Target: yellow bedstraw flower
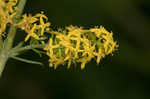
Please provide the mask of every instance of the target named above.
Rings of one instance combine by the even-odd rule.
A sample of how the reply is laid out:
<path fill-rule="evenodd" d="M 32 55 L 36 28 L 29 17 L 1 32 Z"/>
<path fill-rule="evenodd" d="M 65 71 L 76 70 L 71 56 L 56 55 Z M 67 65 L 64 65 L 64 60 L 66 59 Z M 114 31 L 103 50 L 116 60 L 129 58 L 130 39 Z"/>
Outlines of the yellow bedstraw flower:
<path fill-rule="evenodd" d="M 98 52 L 96 52 L 92 53 L 96 56 L 97 56 L 97 61 L 96 59 L 97 64 L 99 64 L 101 59 L 102 58 L 106 55 L 102 52 L 102 48 L 100 48 L 99 47 Z"/>
<path fill-rule="evenodd" d="M 68 26 L 70 27 L 66 27 L 66 33 L 57 32 L 57 31 L 54 32 L 55 38 L 50 38 L 49 43 L 46 48 L 43 49 L 47 51 L 47 55 L 50 57 L 49 62 L 51 62 L 57 69 L 58 65 L 60 65 L 64 63 L 64 62 L 68 62 L 68 67 L 69 69 L 73 61 L 73 58 L 77 63 L 81 63 L 81 69 L 83 69 L 85 68 L 85 64 L 90 61 L 94 58 L 97 58 L 96 62 L 99 64 L 101 59 L 102 58 L 109 54 L 111 54 L 116 48 L 116 42 L 113 40 L 112 33 L 110 33 L 103 27 L 87 29 L 80 28 L 72 26 Z M 54 42 L 56 40 L 57 38 L 57 43 L 55 44 L 51 43 Z M 59 51 L 62 51 L 60 52 L 64 54 L 62 56 Z M 93 36 L 95 38 L 93 38 L 89 36 Z M 56 46 L 57 46 L 57 48 L 53 47 Z M 62 49 L 61 47 L 62 45 Z"/>
<path fill-rule="evenodd" d="M 49 29 L 50 23 L 46 21 L 48 21 L 48 18 L 43 14 L 37 14 L 34 16 L 25 14 L 21 17 L 23 18 L 15 25 L 25 31 L 27 34 L 26 39 L 25 37 L 25 42 L 29 40 L 30 37 L 32 37 L 37 40 L 39 40 L 41 36 L 43 36 L 45 31 L 47 30 L 45 29 Z M 40 34 L 39 32 L 40 30 Z M 47 22 L 44 22 L 45 21 Z"/>
<path fill-rule="evenodd" d="M 54 52 L 53 50 L 60 47 L 59 46 L 57 43 L 57 45 L 53 45 L 53 41 L 52 38 L 50 38 L 49 43 L 44 49 L 44 50 L 48 50 L 47 54 L 48 53 L 50 56 L 53 56 Z"/>
<path fill-rule="evenodd" d="M 39 16 L 40 20 L 40 24 L 37 26 L 41 29 L 41 33 L 40 33 L 42 37 L 44 34 L 44 32 L 46 28 L 49 28 L 50 24 L 50 22 L 45 23 L 44 20 L 48 21 L 48 18 L 43 14 L 37 14 L 34 16 L 38 18 Z"/>
<path fill-rule="evenodd" d="M 37 27 L 37 25 L 35 23 L 32 28 L 31 27 L 31 31 L 30 28 L 28 32 L 27 30 L 28 34 L 25 38 L 25 42 L 28 41 L 29 38 L 32 37 L 38 40 L 39 40 L 39 36 L 35 33 L 35 31 Z"/>
<path fill-rule="evenodd" d="M 13 13 L 15 8 L 13 7 L 16 6 L 16 5 L 18 1 L 19 0 L 7 0 L 10 2 L 6 3 L 6 10 L 7 8 L 8 12 Z"/>
<path fill-rule="evenodd" d="M 16 0 L 8 0 L 6 3 L 6 0 L 0 0 L 0 34 L 1 36 L 3 32 L 5 32 L 7 24 L 9 23 L 13 24 L 13 20 L 12 19 L 16 13 L 16 9 L 15 8 L 18 1 Z"/>
<path fill-rule="evenodd" d="M 22 29 L 23 30 L 27 31 L 29 27 L 30 29 L 31 25 L 34 25 L 32 24 L 38 21 L 38 19 L 34 17 L 30 14 L 29 15 L 25 14 L 21 17 L 23 18 L 15 25 L 18 27 Z"/>
<path fill-rule="evenodd" d="M 25 40 L 25 42 L 29 40 L 30 37 L 32 37 L 38 40 L 39 40 L 39 36 L 34 32 L 36 31 L 38 27 L 36 23 L 34 23 L 38 21 L 38 19 L 37 18 L 30 16 L 32 15 L 27 16 L 27 14 L 25 14 L 21 17 L 23 18 L 15 25 L 19 28 L 20 28 L 25 31 L 28 35 L 26 36 L 24 42 Z"/>

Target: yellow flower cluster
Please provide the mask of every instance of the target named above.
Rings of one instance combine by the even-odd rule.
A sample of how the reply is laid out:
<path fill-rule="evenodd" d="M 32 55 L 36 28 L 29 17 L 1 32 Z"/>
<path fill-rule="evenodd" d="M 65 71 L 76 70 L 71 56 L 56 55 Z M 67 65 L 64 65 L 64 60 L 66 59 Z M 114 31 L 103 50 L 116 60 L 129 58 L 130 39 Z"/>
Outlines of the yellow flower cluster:
<path fill-rule="evenodd" d="M 12 19 L 13 17 L 16 13 L 16 7 L 15 7 L 18 1 L 19 0 L 7 0 L 9 1 L 5 0 L 0 0 L 0 36 L 5 32 L 7 24 L 10 23 L 12 24 L 13 23 Z"/>
<path fill-rule="evenodd" d="M 32 37 L 37 40 L 40 40 L 40 36 L 41 38 L 44 34 L 45 30 L 49 29 L 50 23 L 46 21 L 48 21 L 48 18 L 43 14 L 39 14 L 41 13 L 37 14 L 34 16 L 30 16 L 32 15 L 27 16 L 27 14 L 24 14 L 22 18 L 19 22 L 18 24 L 17 22 L 17 26 L 23 30 L 25 30 L 26 34 L 27 32 L 28 34 L 25 38 L 25 42 L 29 40 L 30 37 Z"/>
<path fill-rule="evenodd" d="M 21 20 L 20 20 L 16 23 L 17 22 L 13 22 L 13 18 L 16 14 L 17 10 L 16 6 L 18 2 L 18 0 L 0 0 L 0 37 L 6 30 L 7 24 L 9 23 L 17 27 L 17 28 L 21 28 L 23 30 L 28 34 L 25 38 L 25 42 L 29 40 L 30 36 L 31 37 L 37 40 L 40 40 L 40 36 L 41 38 L 44 34 L 45 30 L 48 30 L 50 25 L 50 23 L 46 21 L 48 21 L 48 19 L 44 14 L 40 13 L 39 13 L 34 16 L 25 14 L 23 15 Z"/>
<path fill-rule="evenodd" d="M 46 53 L 50 58 L 49 59 L 50 64 L 55 68 L 59 67 L 57 66 L 66 62 L 68 63 L 68 69 L 74 61 L 78 63 L 81 63 L 81 69 L 85 69 L 85 64 L 93 59 L 96 59 L 97 64 L 99 64 L 101 59 L 107 55 L 112 53 L 116 48 L 116 43 L 113 39 L 113 33 L 108 32 L 104 27 L 99 27 L 88 29 L 83 29 L 82 27 L 68 26 L 65 30 L 61 31 L 53 31 L 51 30 L 49 41 L 47 45 L 44 49 Z M 18 2 L 18 0 L 0 0 L 0 37 L 6 30 L 7 24 L 11 24 L 25 31 L 27 34 L 24 41 L 28 41 L 31 37 L 38 41 L 41 40 L 45 42 L 45 41 L 41 39 L 46 35 L 44 33 L 48 30 L 50 30 L 50 22 L 48 22 L 48 18 L 43 14 L 39 13 L 33 16 L 29 14 L 30 15 L 24 14 L 21 18 L 21 19 L 16 22 L 13 22 L 13 18 L 16 14 L 17 10 L 16 5 Z"/>
<path fill-rule="evenodd" d="M 43 49 L 47 51 L 47 55 L 50 57 L 49 62 L 54 65 L 54 68 L 57 68 L 59 64 L 64 64 L 64 62 L 68 62 L 68 67 L 69 69 L 71 65 L 73 60 L 74 60 L 78 63 L 81 63 L 81 69 L 83 69 L 85 68 L 85 64 L 91 60 L 91 59 L 96 58 L 97 64 L 100 62 L 101 58 L 102 58 L 111 53 L 115 50 L 116 46 L 116 42 L 113 39 L 112 33 L 110 33 L 102 27 L 93 28 L 89 29 L 85 29 L 72 26 L 68 26 L 70 27 L 66 27 L 66 30 L 62 32 L 60 32 L 54 31 L 53 34 L 55 37 L 49 39 L 49 44 Z"/>

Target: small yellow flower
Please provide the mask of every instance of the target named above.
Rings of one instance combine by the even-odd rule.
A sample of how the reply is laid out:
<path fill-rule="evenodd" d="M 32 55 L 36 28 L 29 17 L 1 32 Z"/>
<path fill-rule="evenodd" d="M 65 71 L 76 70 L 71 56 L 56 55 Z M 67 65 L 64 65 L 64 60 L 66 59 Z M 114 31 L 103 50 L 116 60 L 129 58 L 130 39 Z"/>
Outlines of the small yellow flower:
<path fill-rule="evenodd" d="M 8 4 L 7 2 L 6 5 L 6 10 L 7 8 L 8 12 L 13 13 L 14 12 L 14 8 L 12 7 L 15 7 L 18 1 L 19 0 L 9 0 Z"/>
<path fill-rule="evenodd" d="M 81 69 L 84 69 L 85 67 L 86 61 L 83 61 L 81 64 Z"/>
<path fill-rule="evenodd" d="M 40 25 L 37 27 L 41 28 L 41 33 L 40 33 L 42 37 L 44 34 L 45 29 L 49 28 L 50 24 L 50 22 L 45 23 L 44 20 L 48 21 L 48 18 L 43 14 L 37 14 L 33 17 L 38 18 L 39 16 L 40 20 Z"/>
<path fill-rule="evenodd" d="M 35 31 L 37 27 L 37 25 L 35 23 L 32 28 L 30 28 L 32 29 L 28 31 L 27 30 L 28 34 L 25 38 L 25 42 L 29 40 L 30 37 L 32 37 L 38 40 L 39 40 L 39 36 L 35 33 Z"/>
<path fill-rule="evenodd" d="M 104 34 L 109 34 L 109 33 L 104 27 L 100 26 L 100 28 L 96 27 L 97 28 L 92 28 L 91 27 L 90 32 L 94 32 L 96 35 L 96 37 L 100 38 L 98 37 L 102 36 L 102 34 L 106 35 Z"/>
<path fill-rule="evenodd" d="M 53 50 L 60 47 L 59 46 L 57 43 L 57 45 L 53 45 L 53 41 L 52 38 L 50 38 L 49 43 L 46 47 L 45 49 L 44 47 L 44 50 L 48 50 L 48 52 L 47 53 L 51 56 L 53 56 L 54 52 Z"/>
<path fill-rule="evenodd" d="M 96 59 L 97 64 L 99 64 L 101 59 L 101 58 L 105 56 L 103 52 L 102 53 L 102 49 L 101 46 L 98 50 L 98 52 L 96 52 L 92 53 L 96 56 L 97 56 L 97 61 Z"/>
<path fill-rule="evenodd" d="M 26 31 L 27 32 L 32 25 L 39 20 L 31 15 L 27 16 L 27 14 L 25 14 L 21 17 L 23 18 L 15 25 L 20 28 L 21 28 L 21 29 Z"/>
<path fill-rule="evenodd" d="M 51 29 L 48 27 L 50 26 L 50 22 L 48 22 L 47 23 L 48 19 L 44 14 L 37 14 L 34 16 L 25 14 L 21 17 L 23 18 L 16 24 L 17 27 L 22 29 L 23 30 L 27 33 L 28 33 L 28 35 L 25 39 L 25 41 L 29 40 L 29 37 L 32 37 L 36 39 L 36 40 L 40 40 L 41 37 L 44 36 L 44 32 Z M 33 30 L 34 28 L 34 32 L 33 34 Z M 32 31 L 31 29 L 32 27 Z M 36 33 L 35 31 L 36 29 Z M 39 32 L 40 30 L 40 34 Z M 46 21 L 46 24 L 45 22 Z"/>

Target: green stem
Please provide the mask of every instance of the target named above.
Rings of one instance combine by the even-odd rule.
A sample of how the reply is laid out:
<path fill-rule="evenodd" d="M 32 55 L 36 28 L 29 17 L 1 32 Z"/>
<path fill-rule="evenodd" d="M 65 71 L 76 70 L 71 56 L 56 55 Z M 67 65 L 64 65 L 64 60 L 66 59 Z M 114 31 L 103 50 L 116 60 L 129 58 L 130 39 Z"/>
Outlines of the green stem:
<path fill-rule="evenodd" d="M 16 32 L 16 27 L 12 25 L 11 25 L 8 35 L 8 36 L 5 43 L 3 44 L 5 44 L 3 49 L 1 49 L 0 56 L 0 78 L 2 75 L 2 71 L 3 73 L 4 68 L 9 57 L 10 49 L 12 48 L 14 39 Z M 14 16 L 13 21 L 16 22 L 17 22 L 17 21 L 20 17 L 23 11 L 26 1 L 27 0 L 19 0 L 19 2 L 18 7 L 17 5 L 18 10 L 16 14 L 16 16 Z"/>
<path fill-rule="evenodd" d="M 37 45 L 30 45 L 23 47 L 15 49 L 16 48 L 12 49 L 11 53 L 19 53 L 20 52 L 29 50 L 37 48 L 43 48 L 47 45 L 39 44 Z"/>
<path fill-rule="evenodd" d="M 11 49 L 11 48 L 13 44 L 14 39 L 16 32 L 16 27 L 13 25 L 11 25 L 8 35 L 7 40 L 6 44 L 7 42 L 6 47 L 7 50 Z M 14 22 L 17 22 L 21 16 L 23 12 L 24 7 L 26 2 L 26 0 L 20 0 L 20 1 L 17 7 L 18 9 L 16 14 L 14 18 L 13 19 Z"/>
<path fill-rule="evenodd" d="M 17 60 L 27 63 L 32 64 L 43 65 L 41 62 L 33 61 L 25 59 L 19 57 L 11 56 L 11 58 Z"/>
<path fill-rule="evenodd" d="M 2 48 L 3 47 L 3 43 L 2 36 L 0 36 L 0 52 Z"/>
<path fill-rule="evenodd" d="M 8 59 L 8 53 L 4 50 L 2 50 L 0 54 L 0 78 L 2 76 L 2 72 L 3 72 L 5 66 Z"/>

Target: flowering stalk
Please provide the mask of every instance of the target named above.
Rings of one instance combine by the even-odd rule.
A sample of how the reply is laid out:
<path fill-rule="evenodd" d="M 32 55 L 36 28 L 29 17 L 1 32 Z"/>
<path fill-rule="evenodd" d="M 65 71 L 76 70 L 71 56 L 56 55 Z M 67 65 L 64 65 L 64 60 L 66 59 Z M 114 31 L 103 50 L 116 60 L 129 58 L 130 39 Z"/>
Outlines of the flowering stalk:
<path fill-rule="evenodd" d="M 24 47 L 18 48 L 16 49 L 14 48 L 10 51 L 13 53 L 18 53 L 23 51 L 32 50 L 34 48 L 43 48 L 47 45 L 40 44 L 36 44 L 38 45 L 31 45 L 33 46 L 29 45 Z"/>
<path fill-rule="evenodd" d="M 39 54 L 40 55 L 44 53 L 45 54 L 49 57 L 49 66 L 54 68 L 55 69 L 60 65 L 65 65 L 63 64 L 68 63 L 66 68 L 70 68 L 73 63 L 80 63 L 81 65 L 81 69 L 84 69 L 86 64 L 87 63 L 93 59 L 96 60 L 96 63 L 99 64 L 101 59 L 105 57 L 105 56 L 113 53 L 117 46 L 117 43 L 114 41 L 112 32 L 108 32 L 105 28 L 101 26 L 88 29 L 84 29 L 83 27 L 78 27 L 70 25 L 63 30 L 61 30 L 55 31 L 50 28 L 51 23 L 48 21 L 48 17 L 43 14 L 43 11 L 42 13 L 38 13 L 33 16 L 30 14 L 22 14 L 23 9 L 26 2 L 26 0 L 19 0 L 19 4 L 17 0 L 10 0 L 6 1 L 4 0 L 0 0 L 0 76 L 1 76 L 6 63 L 8 59 L 9 58 L 10 58 L 24 62 L 33 64 L 37 64 L 42 65 L 42 63 L 30 60 L 25 59 L 18 57 L 23 51 L 32 50 Z M 27 34 L 23 42 L 20 42 L 17 46 L 13 47 L 13 43 L 16 32 L 17 29 L 21 29 L 23 31 Z M 10 28 L 10 29 L 7 35 L 7 38 L 3 36 L 8 28 Z M 17 8 L 16 4 L 18 4 Z"/>
<path fill-rule="evenodd" d="M 16 32 L 16 27 L 13 25 L 11 25 L 8 36 L 4 44 L 5 45 L 2 44 L 0 44 L 4 46 L 1 47 L 3 47 L 0 52 L 0 76 L 1 76 L 4 69 L 6 63 L 9 57 L 9 53 L 11 48 L 12 48 L 13 43 Z M 19 4 L 18 5 L 16 14 L 13 18 L 12 20 L 15 22 L 18 20 L 21 15 L 23 11 L 26 1 L 27 0 L 19 0 Z M 2 43 L 2 36 L 0 40 L 1 40 Z M 17 4 L 17 1 L 16 2 Z"/>

